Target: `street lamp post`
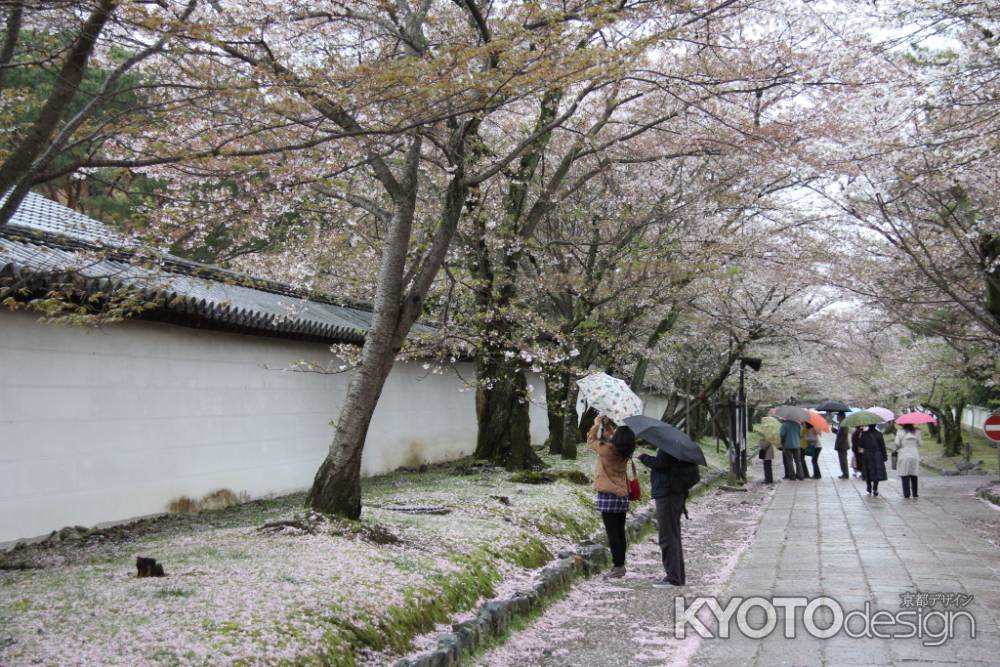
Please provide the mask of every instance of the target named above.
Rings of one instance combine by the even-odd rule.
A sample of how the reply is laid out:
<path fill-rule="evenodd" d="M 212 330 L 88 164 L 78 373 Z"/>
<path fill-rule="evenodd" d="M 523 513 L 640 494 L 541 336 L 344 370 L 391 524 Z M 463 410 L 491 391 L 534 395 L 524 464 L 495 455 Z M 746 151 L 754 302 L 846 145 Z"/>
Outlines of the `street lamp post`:
<path fill-rule="evenodd" d="M 738 392 L 735 409 L 735 432 L 733 437 L 736 474 L 739 480 L 745 481 L 747 468 L 747 435 L 749 428 L 749 417 L 745 389 L 745 368 L 749 366 L 753 371 L 759 371 L 762 366 L 762 359 L 753 357 L 740 357 L 740 370 Z"/>

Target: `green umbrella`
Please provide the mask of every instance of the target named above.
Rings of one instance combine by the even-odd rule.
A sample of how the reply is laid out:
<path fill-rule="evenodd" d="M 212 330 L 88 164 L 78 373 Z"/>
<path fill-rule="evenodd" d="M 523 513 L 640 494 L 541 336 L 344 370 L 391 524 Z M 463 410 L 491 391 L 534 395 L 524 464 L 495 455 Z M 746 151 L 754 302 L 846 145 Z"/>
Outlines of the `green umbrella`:
<path fill-rule="evenodd" d="M 866 411 L 858 411 L 847 416 L 841 425 L 850 428 L 861 426 L 866 426 L 883 422 L 885 420 L 881 415 Z"/>
<path fill-rule="evenodd" d="M 753 431 L 759 434 L 762 442 L 774 446 L 778 444 L 780 440 L 779 431 L 780 433 L 781 424 L 779 420 L 770 416 L 766 416 L 758 424 L 754 425 Z"/>

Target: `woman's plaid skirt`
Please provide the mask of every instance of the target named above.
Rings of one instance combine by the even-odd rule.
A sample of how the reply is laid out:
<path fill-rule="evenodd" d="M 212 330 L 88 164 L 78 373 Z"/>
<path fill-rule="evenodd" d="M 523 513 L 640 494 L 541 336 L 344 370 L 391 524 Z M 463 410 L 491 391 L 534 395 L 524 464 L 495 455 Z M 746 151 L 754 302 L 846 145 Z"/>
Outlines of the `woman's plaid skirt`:
<path fill-rule="evenodd" d="M 604 492 L 597 492 L 597 508 L 600 513 L 624 513 L 628 511 L 629 505 L 629 500 L 628 496 L 619 496 Z"/>

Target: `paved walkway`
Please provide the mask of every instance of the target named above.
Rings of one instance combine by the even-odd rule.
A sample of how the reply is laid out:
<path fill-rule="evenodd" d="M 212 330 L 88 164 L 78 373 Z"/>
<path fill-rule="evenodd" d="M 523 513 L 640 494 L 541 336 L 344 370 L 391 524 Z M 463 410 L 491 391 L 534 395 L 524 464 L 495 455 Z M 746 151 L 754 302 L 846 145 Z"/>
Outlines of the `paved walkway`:
<path fill-rule="evenodd" d="M 990 531 L 1000 536 L 1000 512 L 974 497 L 974 488 L 986 478 L 920 476 L 920 499 L 904 499 L 894 471 L 881 486 L 879 497 L 867 497 L 862 480 L 840 480 L 832 443 L 827 443 L 820 460 L 824 479 L 776 483 L 773 494 L 754 482 L 748 494 L 716 492 L 700 502 L 691 522 L 684 525 L 689 585 L 679 591 L 652 590 L 648 584 L 659 572 L 656 547 L 648 542 L 637 545 L 629 552 L 629 577 L 611 585 L 596 579 L 584 583 L 505 646 L 485 656 L 478 664 L 600 667 L 604 665 L 758 665 L 762 667 L 832 665 L 1000 665 L 1000 549 L 986 538 Z M 957 620 L 955 637 L 936 647 L 922 645 L 931 639 L 854 639 L 843 633 L 821 641 L 805 634 L 798 609 L 795 639 L 785 639 L 780 608 L 778 628 L 763 639 L 749 639 L 736 632 L 729 639 L 699 638 L 691 631 L 683 642 L 674 636 L 673 615 L 676 592 L 689 597 L 715 594 L 723 605 L 733 596 L 828 596 L 838 601 L 845 612 L 860 610 L 898 612 L 903 593 L 957 593 L 974 598 L 963 609 L 975 616 L 977 637 L 970 640 L 966 619 Z M 750 616 L 751 624 L 759 628 L 764 619 L 757 608 Z M 821 628 L 830 622 L 823 610 L 816 617 Z M 936 617 L 929 621 L 932 633 L 941 625 Z M 862 623 L 856 618 L 849 625 L 855 633 Z M 699 616 L 709 620 L 706 607 Z"/>
<path fill-rule="evenodd" d="M 745 664 L 772 667 L 782 665 L 1000 665 L 1000 549 L 977 531 L 975 525 L 996 526 L 1000 512 L 974 497 L 974 489 L 985 477 L 941 477 L 921 474 L 919 499 L 903 499 L 900 482 L 890 470 L 890 480 L 880 484 L 880 497 L 867 496 L 863 480 L 841 480 L 832 447 L 825 447 L 820 459 L 823 479 L 780 483 L 753 542 L 727 586 L 724 596 L 827 595 L 839 601 L 846 611 L 863 608 L 867 600 L 873 610 L 899 611 L 903 592 L 960 593 L 975 597 L 965 608 L 976 618 L 977 638 L 969 639 L 966 621 L 957 623 L 957 637 L 937 647 L 924 646 L 920 639 L 853 639 L 843 634 L 824 640 L 785 638 L 779 630 L 761 641 L 742 638 L 704 640 L 691 665 Z M 860 620 L 851 624 L 854 632 L 860 630 Z M 936 620 L 930 620 L 932 633 L 938 628 Z"/>

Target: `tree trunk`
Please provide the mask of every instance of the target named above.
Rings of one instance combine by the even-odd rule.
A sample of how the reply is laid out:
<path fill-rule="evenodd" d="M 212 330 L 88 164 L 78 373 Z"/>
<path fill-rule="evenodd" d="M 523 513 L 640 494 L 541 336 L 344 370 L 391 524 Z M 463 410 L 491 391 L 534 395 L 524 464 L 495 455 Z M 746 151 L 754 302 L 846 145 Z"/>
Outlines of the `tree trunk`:
<path fill-rule="evenodd" d="M 564 436 L 561 451 L 561 458 L 574 461 L 577 457 L 577 446 L 579 438 L 578 431 L 581 425 L 578 421 L 576 410 L 576 405 L 579 389 L 575 381 L 571 377 L 568 382 L 563 405 L 564 414 Z"/>
<path fill-rule="evenodd" d="M 1000 256 L 1000 234 L 984 234 L 980 246 L 986 281 L 986 309 L 999 329 L 1000 327 L 1000 264 L 998 260 Z"/>
<path fill-rule="evenodd" d="M 942 444 L 942 435 L 940 423 L 929 423 L 928 426 L 930 436 L 934 438 L 934 439 L 938 444 Z"/>
<path fill-rule="evenodd" d="M 943 428 L 944 444 L 944 456 L 959 456 L 962 452 L 962 435 L 960 427 L 956 422 L 954 409 L 953 406 L 945 405 L 939 412 Z"/>
<path fill-rule="evenodd" d="M 549 454 L 561 454 L 563 444 L 565 420 L 563 402 L 566 395 L 566 384 L 569 378 L 565 372 L 546 372 L 544 377 L 546 392 L 546 404 L 548 420 L 548 437 L 547 442 Z"/>
<path fill-rule="evenodd" d="M 529 406 L 526 377 L 521 362 L 484 351 L 477 360 L 477 388 L 476 405 L 478 428 L 476 458 L 487 460 L 512 470 L 533 468 L 543 463 L 531 447 Z"/>
<path fill-rule="evenodd" d="M 379 337 L 373 322 L 373 328 L 366 340 L 360 365 L 351 379 L 337 425 L 334 441 L 327 456 L 317 472 L 307 500 L 308 505 L 319 511 L 341 515 L 351 519 L 359 519 L 361 512 L 361 458 L 370 422 L 386 379 L 391 369 L 394 358 L 391 336 Z"/>
<path fill-rule="evenodd" d="M 91 55 L 95 48 L 100 34 L 119 4 L 113 0 L 100 0 L 89 15 L 68 51 L 52 90 L 32 126 L 12 149 L 0 166 L 0 193 L 6 192 L 28 172 L 32 163 L 46 148 L 60 120 L 76 95 Z M 4 213 L 0 219 L 0 226 L 6 223 L 16 210 L 28 189 L 22 187 L 19 199 L 13 194 L 0 210 Z"/>
<path fill-rule="evenodd" d="M 348 388 L 346 399 L 340 411 L 334 441 L 326 458 L 318 470 L 306 502 L 316 510 L 357 519 L 361 513 L 361 489 L 360 480 L 361 458 L 371 418 L 397 353 L 412 324 L 418 317 L 422 294 L 411 294 L 404 298 L 403 276 L 415 213 L 421 140 L 418 133 L 408 149 L 403 179 L 396 199 L 380 264 L 371 324 L 365 338 L 359 366 L 355 371 Z"/>

